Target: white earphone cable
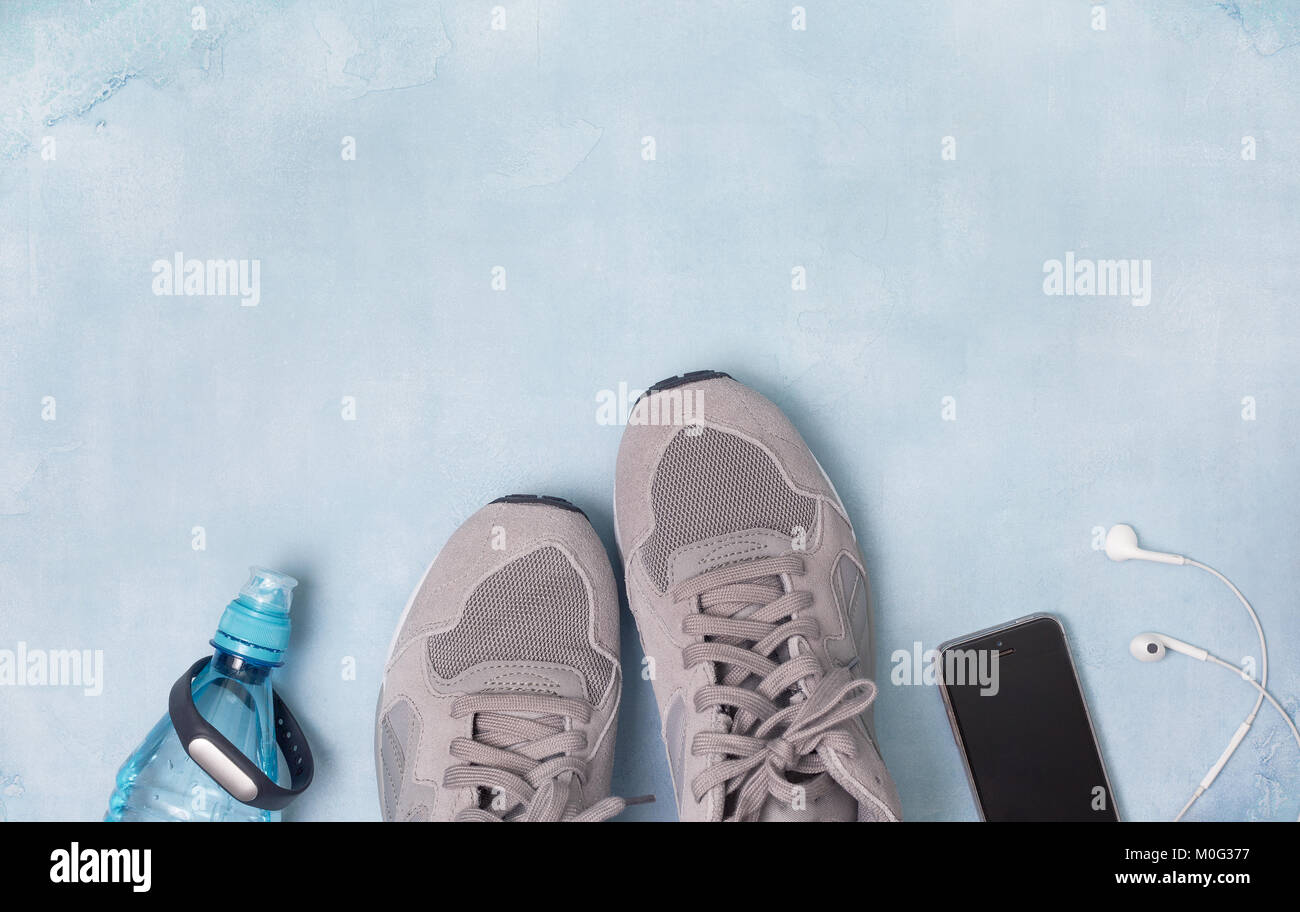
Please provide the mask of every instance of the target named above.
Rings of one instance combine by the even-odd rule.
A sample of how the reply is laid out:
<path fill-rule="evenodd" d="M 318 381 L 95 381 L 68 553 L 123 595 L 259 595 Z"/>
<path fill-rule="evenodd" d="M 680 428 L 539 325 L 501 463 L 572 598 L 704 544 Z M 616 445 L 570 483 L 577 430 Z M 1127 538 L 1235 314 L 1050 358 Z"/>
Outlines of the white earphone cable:
<path fill-rule="evenodd" d="M 1241 668 L 1219 658 L 1211 654 L 1207 654 L 1207 660 L 1236 673 L 1258 690 L 1261 700 L 1266 698 L 1278 712 L 1289 728 L 1299 748 L 1300 746 L 1300 731 L 1283 706 L 1267 691 L 1263 685 L 1252 678 Z"/>
<path fill-rule="evenodd" d="M 1258 634 L 1261 652 L 1261 682 L 1246 678 L 1260 690 L 1252 709 L 1215 765 L 1174 819 L 1180 821 L 1205 790 L 1236 749 L 1244 735 L 1244 729 L 1248 729 L 1255 720 L 1265 697 L 1277 704 L 1266 690 L 1268 667 L 1267 649 L 1264 634 L 1256 612 L 1238 588 L 1222 574 L 1213 568 L 1190 558 L 1184 558 L 1184 563 L 1202 570 L 1217 578 L 1229 588 L 1247 610 Z M 1245 675 L 1243 670 L 1216 658 L 1214 660 Z M 1291 724 L 1289 716 L 1278 706 L 1287 722 Z M 1300 734 L 1296 737 L 1300 745 Z"/>

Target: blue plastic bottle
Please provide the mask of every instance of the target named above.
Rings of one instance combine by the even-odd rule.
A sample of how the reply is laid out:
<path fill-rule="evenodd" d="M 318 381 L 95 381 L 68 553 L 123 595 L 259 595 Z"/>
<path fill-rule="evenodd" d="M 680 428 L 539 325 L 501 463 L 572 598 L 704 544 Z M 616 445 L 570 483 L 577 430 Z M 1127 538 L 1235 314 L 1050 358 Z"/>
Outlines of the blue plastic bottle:
<path fill-rule="evenodd" d="M 248 581 L 224 611 L 213 641 L 215 652 L 207 667 L 192 681 L 193 700 L 200 713 L 275 782 L 278 762 L 272 707 L 271 672 L 281 664 L 289 640 L 291 592 L 298 582 L 288 575 L 252 566 Z M 277 821 L 280 813 L 257 809 L 235 800 L 187 755 L 166 713 L 119 770 L 105 821 Z M 178 662 L 178 673 L 186 666 Z"/>

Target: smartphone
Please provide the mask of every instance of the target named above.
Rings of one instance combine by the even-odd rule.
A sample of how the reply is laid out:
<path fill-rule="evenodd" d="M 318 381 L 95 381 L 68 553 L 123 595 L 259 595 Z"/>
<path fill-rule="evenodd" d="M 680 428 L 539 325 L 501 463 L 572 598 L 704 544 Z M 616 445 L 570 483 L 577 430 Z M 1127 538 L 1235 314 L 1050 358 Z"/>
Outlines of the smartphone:
<path fill-rule="evenodd" d="M 983 821 L 1118 821 L 1114 797 L 1061 623 L 1053 615 L 1037 614 L 949 641 L 939 647 L 937 678 L 957 745 L 963 758 L 970 786 Z"/>

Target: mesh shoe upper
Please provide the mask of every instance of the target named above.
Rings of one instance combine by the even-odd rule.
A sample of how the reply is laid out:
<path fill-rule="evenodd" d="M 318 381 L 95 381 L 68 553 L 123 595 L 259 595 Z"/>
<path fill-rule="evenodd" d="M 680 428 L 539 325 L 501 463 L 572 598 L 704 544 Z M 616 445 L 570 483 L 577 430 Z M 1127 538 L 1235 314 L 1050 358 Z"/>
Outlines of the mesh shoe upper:
<path fill-rule="evenodd" d="M 770 456 L 752 442 L 712 427 L 687 428 L 675 432 L 654 472 L 650 500 L 655 519 L 652 533 L 640 552 L 647 573 L 661 593 L 668 588 L 670 558 L 679 547 L 720 535 L 751 529 L 766 529 L 789 536 L 796 527 L 811 531 L 817 510 L 816 500 L 793 491 Z"/>
<path fill-rule="evenodd" d="M 513 560 L 477 586 L 467 600 L 461 620 L 454 628 L 428 636 L 429 657 L 435 673 L 448 680 L 483 662 L 516 661 L 549 662 L 580 671 L 588 701 L 595 704 L 608 685 L 613 669 L 613 661 L 596 651 L 588 636 L 591 609 L 586 589 L 576 568 L 557 547 L 544 547 Z"/>

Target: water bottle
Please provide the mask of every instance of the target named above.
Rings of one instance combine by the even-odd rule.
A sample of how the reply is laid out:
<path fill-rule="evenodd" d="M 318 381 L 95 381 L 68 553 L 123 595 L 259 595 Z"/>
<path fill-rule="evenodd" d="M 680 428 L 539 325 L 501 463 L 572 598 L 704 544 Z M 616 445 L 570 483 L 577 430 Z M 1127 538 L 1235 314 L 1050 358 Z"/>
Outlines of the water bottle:
<path fill-rule="evenodd" d="M 216 651 L 204 665 L 195 664 L 189 692 L 196 710 L 224 738 L 274 784 L 278 774 L 277 721 L 282 729 L 287 711 L 272 694 L 271 671 L 282 663 L 289 637 L 291 593 L 298 582 L 288 575 L 252 566 L 249 579 L 223 613 L 212 644 Z M 251 806 L 238 800 L 191 757 L 193 741 L 182 742 L 170 712 L 162 717 L 119 770 L 105 821 L 278 821 L 279 811 Z M 297 749 L 296 744 L 286 751 L 287 758 Z M 210 761 L 204 766 L 216 770 Z"/>

